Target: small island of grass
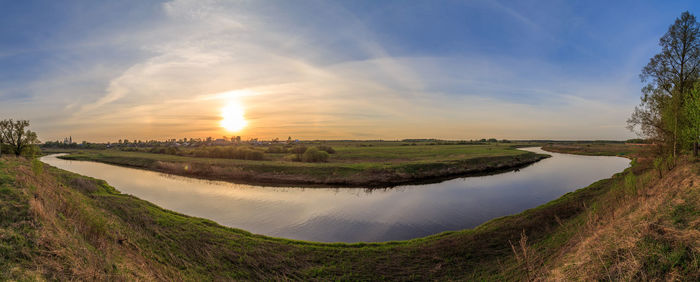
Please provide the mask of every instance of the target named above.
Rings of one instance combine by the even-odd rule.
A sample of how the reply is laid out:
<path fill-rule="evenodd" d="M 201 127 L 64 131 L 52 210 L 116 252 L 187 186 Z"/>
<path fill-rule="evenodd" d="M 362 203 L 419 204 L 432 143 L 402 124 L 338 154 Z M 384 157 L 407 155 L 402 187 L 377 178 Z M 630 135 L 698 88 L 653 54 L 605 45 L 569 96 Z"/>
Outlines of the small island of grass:
<path fill-rule="evenodd" d="M 379 187 L 388 187 L 405 184 L 433 182 L 463 176 L 495 173 L 523 167 L 549 156 L 516 149 L 526 144 L 492 143 L 468 144 L 423 142 L 327 142 L 306 142 L 302 145 L 287 146 L 279 145 L 248 146 L 230 145 L 199 148 L 179 148 L 175 150 L 162 150 L 149 148 L 90 150 L 80 149 L 68 150 L 69 154 L 60 157 L 66 159 L 92 161 L 139 168 L 190 177 L 265 185 Z M 46 149 L 45 152 L 60 152 L 56 150 Z"/>

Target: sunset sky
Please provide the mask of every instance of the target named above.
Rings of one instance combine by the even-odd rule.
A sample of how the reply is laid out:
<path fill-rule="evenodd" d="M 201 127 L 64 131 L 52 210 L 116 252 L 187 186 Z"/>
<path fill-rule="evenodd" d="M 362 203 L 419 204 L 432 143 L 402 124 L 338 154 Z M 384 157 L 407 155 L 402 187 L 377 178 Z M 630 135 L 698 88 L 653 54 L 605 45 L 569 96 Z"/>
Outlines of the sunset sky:
<path fill-rule="evenodd" d="M 439 138 L 446 139 L 506 138 L 511 139 L 627 139 L 635 136 L 625 128 L 626 120 L 639 100 L 641 84 L 638 76 L 641 69 L 658 50 L 658 39 L 683 11 L 697 12 L 698 1 L 213 1 L 0 1 L 0 118 L 29 119 L 42 142 L 73 136 L 73 140 L 104 141 L 240 135 L 244 138 L 365 139 Z"/>

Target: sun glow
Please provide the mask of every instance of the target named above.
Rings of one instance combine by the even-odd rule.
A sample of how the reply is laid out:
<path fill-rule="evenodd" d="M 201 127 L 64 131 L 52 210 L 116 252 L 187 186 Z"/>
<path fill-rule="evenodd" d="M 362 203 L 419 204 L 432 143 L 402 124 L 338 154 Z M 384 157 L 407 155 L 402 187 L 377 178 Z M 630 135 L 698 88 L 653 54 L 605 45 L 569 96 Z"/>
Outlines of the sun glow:
<path fill-rule="evenodd" d="M 239 103 L 235 102 L 231 102 L 223 108 L 221 113 L 222 119 L 219 125 L 228 131 L 233 132 L 237 132 L 243 129 L 248 123 L 244 116 L 244 111 L 242 107 Z"/>

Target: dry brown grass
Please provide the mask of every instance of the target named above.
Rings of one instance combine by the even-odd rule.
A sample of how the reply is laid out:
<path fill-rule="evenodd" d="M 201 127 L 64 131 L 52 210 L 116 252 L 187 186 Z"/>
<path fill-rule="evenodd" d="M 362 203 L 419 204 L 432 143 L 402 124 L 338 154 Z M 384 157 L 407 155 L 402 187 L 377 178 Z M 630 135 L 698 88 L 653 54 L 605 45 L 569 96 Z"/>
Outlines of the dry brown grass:
<path fill-rule="evenodd" d="M 585 225 L 569 243 L 568 250 L 546 266 L 550 278 L 556 280 L 675 280 L 680 278 L 689 279 L 687 272 L 683 277 L 678 271 L 684 271 L 681 265 L 672 265 L 670 270 L 659 270 L 653 262 L 654 250 L 648 242 L 662 242 L 676 248 L 687 246 L 691 255 L 684 263 L 688 263 L 691 270 L 697 267 L 698 257 L 691 257 L 700 253 L 700 232 L 698 228 L 700 219 L 697 215 L 687 226 L 675 226 L 668 218 L 669 210 L 689 201 L 688 195 L 697 193 L 700 179 L 695 170 L 695 165 L 687 161 L 683 162 L 660 180 L 651 170 L 638 176 L 636 192 L 620 194 L 613 193 L 603 201 L 604 205 L 588 209 L 588 218 Z M 700 202 L 695 198 L 690 204 L 695 207 L 700 207 Z"/>
<path fill-rule="evenodd" d="M 26 189 L 32 194 L 29 203 L 30 209 L 39 223 L 36 231 L 38 252 L 37 256 L 33 258 L 34 267 L 44 278 L 60 280 L 98 281 L 115 280 L 154 280 L 167 277 L 175 278 L 174 273 L 163 274 L 161 270 L 151 264 L 131 245 L 123 243 L 124 234 L 117 229 L 113 229 L 115 219 L 98 208 L 85 203 L 84 195 L 69 188 L 55 178 L 45 173 L 38 175 L 26 166 L 20 165 L 15 176 L 17 186 Z M 88 191 L 95 191 L 99 189 L 94 182 L 83 178 L 75 178 L 70 181 L 71 187 Z"/>
<path fill-rule="evenodd" d="M 539 276 L 536 272 L 536 263 L 540 261 L 535 250 L 528 244 L 528 238 L 526 234 L 525 230 L 523 230 L 520 236 L 517 248 L 510 240 L 509 243 L 514 254 L 518 264 L 522 267 L 527 276 L 527 280 L 533 280 Z"/>

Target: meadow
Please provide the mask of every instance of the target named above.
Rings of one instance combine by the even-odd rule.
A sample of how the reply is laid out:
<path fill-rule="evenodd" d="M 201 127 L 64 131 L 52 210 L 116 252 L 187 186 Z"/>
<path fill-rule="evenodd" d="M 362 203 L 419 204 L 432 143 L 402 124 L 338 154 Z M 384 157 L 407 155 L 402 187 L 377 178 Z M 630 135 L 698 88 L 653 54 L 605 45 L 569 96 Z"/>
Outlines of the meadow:
<path fill-rule="evenodd" d="M 543 149 L 551 152 L 575 154 L 581 155 L 602 156 L 639 157 L 643 153 L 647 153 L 655 148 L 653 145 L 647 144 L 618 143 L 604 142 L 560 142 L 556 143 L 549 143 L 543 146 Z"/>
<path fill-rule="evenodd" d="M 203 149 L 188 148 L 180 149 L 180 154 L 162 154 L 150 153 L 148 148 L 140 150 L 82 150 L 78 149 L 64 150 L 45 150 L 45 153 L 58 152 L 69 152 L 70 154 L 60 157 L 66 159 L 95 161 L 118 165 L 140 168 L 185 176 L 245 183 L 272 185 L 369 187 L 389 187 L 403 184 L 433 182 L 461 176 L 492 173 L 518 168 L 532 163 L 548 156 L 519 150 L 516 147 L 532 145 L 528 143 L 509 144 L 493 143 L 468 145 L 460 144 L 439 144 L 431 142 L 414 143 L 398 142 L 339 142 L 308 142 L 303 145 L 310 147 L 330 146 L 334 151 L 325 162 L 303 162 L 291 160 L 295 155 L 289 152 L 277 153 L 265 153 L 263 160 L 250 160 L 227 158 L 199 157 L 193 156 L 192 151 Z M 269 146 L 244 146 L 245 150 L 262 152 L 271 151 Z"/>
<path fill-rule="evenodd" d="M 651 279 L 668 279 L 680 276 L 697 280 L 700 269 L 697 230 L 700 213 L 697 208 L 700 197 L 691 182 L 697 181 L 698 164 L 685 160 L 659 177 L 648 161 L 633 161 L 631 168 L 541 206 L 521 213 L 492 220 L 474 229 L 443 233 L 414 240 L 382 243 L 328 244 L 273 238 L 221 226 L 211 221 L 187 216 L 166 210 L 132 196 L 121 194 L 105 182 L 47 166 L 37 161 L 5 156 L 0 161 L 0 199 L 3 203 L 0 220 L 0 279 L 23 280 L 31 279 L 158 280 L 387 280 L 530 280 L 551 277 L 562 279 Z"/>

